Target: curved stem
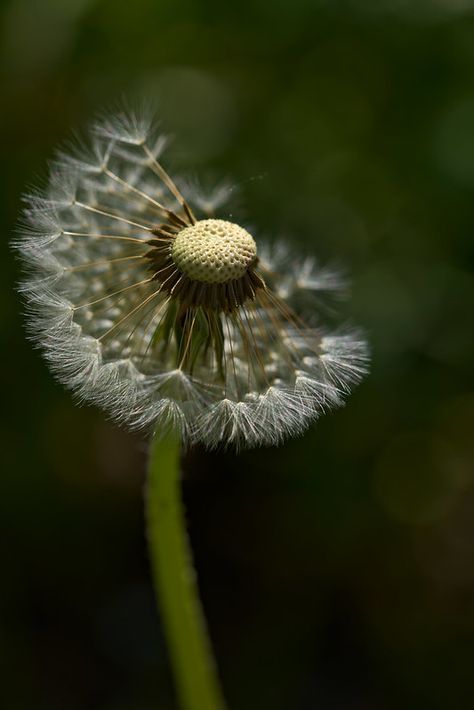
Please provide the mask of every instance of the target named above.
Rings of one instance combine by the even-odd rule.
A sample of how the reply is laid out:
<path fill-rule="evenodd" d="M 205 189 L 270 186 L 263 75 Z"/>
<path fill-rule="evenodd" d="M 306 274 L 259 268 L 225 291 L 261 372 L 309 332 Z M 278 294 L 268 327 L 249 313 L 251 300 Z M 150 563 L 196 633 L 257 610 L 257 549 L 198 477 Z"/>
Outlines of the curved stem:
<path fill-rule="evenodd" d="M 185 516 L 181 499 L 180 464 L 180 445 L 178 441 L 170 438 L 160 441 L 155 437 L 151 444 L 145 500 L 149 550 L 156 593 L 158 600 L 164 630 L 167 640 L 178 693 L 183 710 L 224 710 L 225 705 L 220 689 L 201 607 L 186 528 Z"/>

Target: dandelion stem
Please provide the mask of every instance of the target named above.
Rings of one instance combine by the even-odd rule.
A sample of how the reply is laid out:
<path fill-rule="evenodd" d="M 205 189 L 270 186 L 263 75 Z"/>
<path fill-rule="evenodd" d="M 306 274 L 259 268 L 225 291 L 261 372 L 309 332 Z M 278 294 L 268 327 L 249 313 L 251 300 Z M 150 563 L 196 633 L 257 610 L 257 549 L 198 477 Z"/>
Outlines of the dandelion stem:
<path fill-rule="evenodd" d="M 185 517 L 180 492 L 180 470 L 179 443 L 177 439 L 169 438 L 161 442 L 155 437 L 151 444 L 146 495 L 146 513 L 150 556 L 155 588 L 159 604 L 164 630 L 168 643 L 175 680 L 182 710 L 224 710 L 225 706 L 216 673 L 205 621 L 201 607 L 186 528 Z"/>

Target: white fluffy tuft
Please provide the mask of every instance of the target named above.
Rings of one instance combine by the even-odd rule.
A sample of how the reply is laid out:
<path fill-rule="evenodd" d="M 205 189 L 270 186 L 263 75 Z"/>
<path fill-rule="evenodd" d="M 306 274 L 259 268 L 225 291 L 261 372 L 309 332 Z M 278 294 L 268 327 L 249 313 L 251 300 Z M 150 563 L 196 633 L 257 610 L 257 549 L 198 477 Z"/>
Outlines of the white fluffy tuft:
<path fill-rule="evenodd" d="M 176 430 L 188 444 L 201 443 L 210 448 L 229 445 L 239 448 L 276 445 L 302 432 L 326 410 L 341 405 L 350 388 L 367 372 L 368 356 L 366 341 L 357 331 L 333 332 L 324 330 L 319 322 L 326 297 L 344 292 L 346 282 L 337 271 L 319 268 L 313 258 L 297 259 L 284 244 L 259 247 L 258 271 L 267 287 L 233 313 L 219 315 L 222 338 L 222 363 L 217 363 L 217 355 L 205 347 L 189 372 L 179 366 L 178 345 L 170 341 L 165 349 L 156 341 L 174 301 L 154 280 L 147 257 L 152 230 L 166 225 L 177 233 L 196 211 L 200 219 L 212 218 L 230 195 L 230 187 L 221 185 L 208 194 L 188 185 L 181 193 L 159 163 L 166 141 L 147 114 L 123 112 L 95 123 L 90 140 L 57 153 L 46 188 L 25 196 L 26 205 L 14 244 L 23 262 L 24 276 L 20 289 L 26 305 L 28 334 L 41 349 L 54 374 L 81 400 L 100 406 L 116 421 L 134 429 L 145 428 L 160 433 Z M 177 216 L 174 223 L 167 221 L 171 213 Z"/>

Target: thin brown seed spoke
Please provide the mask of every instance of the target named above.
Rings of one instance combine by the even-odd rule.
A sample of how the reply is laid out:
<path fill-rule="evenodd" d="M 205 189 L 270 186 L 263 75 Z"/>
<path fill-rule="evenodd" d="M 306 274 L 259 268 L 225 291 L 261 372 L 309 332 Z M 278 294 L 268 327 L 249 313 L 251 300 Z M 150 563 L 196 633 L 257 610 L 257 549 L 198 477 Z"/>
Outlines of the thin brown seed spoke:
<path fill-rule="evenodd" d="M 195 323 L 197 315 L 197 311 L 195 311 L 192 320 L 191 324 L 189 328 L 189 333 L 188 333 L 184 351 L 181 358 L 179 365 L 178 364 L 178 369 L 182 369 L 184 364 L 191 341 Z M 187 313 L 185 321 L 185 326 L 187 325 L 188 315 Z"/>
<path fill-rule="evenodd" d="M 107 265 L 111 264 L 125 261 L 130 260 L 140 259 L 144 259 L 145 255 L 141 254 L 139 255 L 129 255 L 122 257 L 86 263 L 67 267 L 67 271 L 74 271 L 93 267 Z"/>
<path fill-rule="evenodd" d="M 253 321 L 260 337 L 264 341 L 267 352 L 269 352 L 273 343 L 277 343 L 278 341 L 273 331 L 276 329 L 269 329 L 267 324 L 259 312 L 257 308 L 252 308 L 247 306 L 243 308 L 246 319 L 249 324 L 249 328 L 252 329 L 251 322 Z"/>
<path fill-rule="evenodd" d="M 121 178 L 110 170 L 106 168 L 103 172 L 107 175 L 112 179 L 120 183 L 127 189 L 142 197 L 145 200 L 154 206 L 163 214 L 163 213 L 167 215 L 172 214 L 179 219 L 179 216 L 175 214 L 172 210 L 161 203 L 154 199 L 149 195 L 138 188 L 137 188 Z"/>
<path fill-rule="evenodd" d="M 252 338 L 252 342 L 251 342 L 245 325 L 240 314 L 239 309 L 235 309 L 234 313 L 237 320 L 238 327 L 246 353 L 246 357 L 248 364 L 248 384 L 249 390 L 251 385 L 251 369 L 255 374 L 255 365 L 253 356 L 254 354 L 258 364 L 261 367 L 263 376 L 265 381 L 267 380 L 264 366 L 259 355 L 252 331 L 250 331 Z"/>
<path fill-rule="evenodd" d="M 234 376 L 235 383 L 237 395 L 240 397 L 240 389 L 238 381 L 234 352 L 233 344 L 232 339 L 232 335 L 230 329 L 229 319 L 225 314 L 223 317 L 225 322 L 229 341 L 229 345 L 231 357 L 232 368 Z M 227 381 L 225 384 L 227 388 Z"/>
<path fill-rule="evenodd" d="M 178 201 L 184 210 L 191 224 L 195 223 L 196 219 L 192 211 L 181 192 L 179 190 L 174 182 L 158 161 L 146 144 L 145 142 L 142 146 L 146 154 L 152 162 L 150 167 L 153 169 L 172 194 Z"/>
<path fill-rule="evenodd" d="M 166 271 L 170 266 L 166 266 L 152 274 L 149 278 L 139 282 L 130 285 L 126 287 L 109 294 L 107 294 L 91 302 L 78 305 L 73 307 L 73 311 L 88 306 L 94 305 L 98 303 L 103 302 L 108 299 L 122 294 L 130 289 L 137 288 L 141 285 L 151 282 L 163 271 Z M 162 288 L 168 279 L 166 279 L 161 285 Z M 178 272 L 173 272 L 172 276 Z"/>
<path fill-rule="evenodd" d="M 140 229 L 148 232 L 152 232 L 153 226 L 151 225 L 147 226 L 137 222 L 130 220 L 126 218 L 121 215 L 95 207 L 79 201 L 77 201 L 73 204 L 87 210 L 107 217 L 113 219 L 126 223 L 132 226 L 138 227 Z"/>
<path fill-rule="evenodd" d="M 142 359 L 142 363 L 146 356 L 151 345 L 156 331 L 161 325 L 167 313 L 167 309 L 172 297 L 168 295 L 168 298 L 164 302 L 164 309 L 163 314 L 160 318 L 159 322 L 158 322 L 154 331 L 151 335 L 148 342 L 147 346 L 143 354 Z M 176 309 L 172 326 L 174 327 L 176 323 L 177 311 Z M 147 331 L 150 324 L 150 322 L 146 328 Z"/>
<path fill-rule="evenodd" d="M 275 334 L 280 333 L 281 329 L 280 325 L 277 320 L 273 316 L 270 310 L 266 312 L 266 313 L 270 319 L 272 327 L 270 329 L 265 319 L 260 312 L 258 307 L 256 306 L 252 311 L 253 316 L 255 321 L 259 320 L 262 331 L 268 339 L 268 343 L 271 344 L 272 342 L 279 347 L 282 343 L 281 337 L 279 337 Z"/>
<path fill-rule="evenodd" d="M 107 302 L 106 297 L 102 302 L 94 306 L 94 316 L 97 317 L 103 316 L 107 317 L 107 314 L 111 306 L 111 304 Z M 128 282 L 123 278 L 119 278 L 121 279 L 116 279 L 112 282 L 109 283 L 109 288 L 115 287 Z M 135 265 L 128 265 L 125 267 L 121 267 L 130 271 Z M 82 304 L 81 307 L 82 307 L 88 304 Z M 132 301 L 135 302 L 135 298 L 134 300 L 132 296 Z M 120 296 L 117 297 L 120 299 Z M 75 307 L 72 308 L 75 310 Z"/>
<path fill-rule="evenodd" d="M 121 235 L 113 235 L 98 233 L 80 232 L 64 231 L 61 233 L 67 236 L 78 237 L 89 237 L 95 239 L 104 238 L 102 239 L 121 240 L 143 244 L 143 245 L 147 244 L 147 240 L 140 239 L 132 237 Z"/>
<path fill-rule="evenodd" d="M 163 311 L 159 318 L 154 330 L 149 338 L 148 343 L 141 357 L 141 362 L 143 362 L 153 341 L 154 336 L 157 330 L 161 325 L 163 321 L 166 316 L 167 310 L 168 305 L 171 297 L 169 297 L 164 301 L 162 302 L 158 308 Z M 158 313 L 153 313 L 143 331 L 137 351 L 139 353 L 145 343 L 147 332 L 155 317 Z M 143 317 L 141 323 L 147 316 L 151 309 L 149 309 Z"/>
<path fill-rule="evenodd" d="M 164 223 L 157 225 L 157 230 L 164 233 L 169 235 L 171 237 L 175 237 L 179 230 L 176 226 L 165 223 Z"/>
<path fill-rule="evenodd" d="M 155 311 L 161 308 L 162 304 L 157 305 L 153 304 L 150 308 L 146 309 L 145 311 L 136 322 L 132 329 L 130 331 L 125 342 L 125 346 L 128 346 L 138 328 L 150 312 Z M 155 313 L 151 316 L 149 323 L 152 322 Z M 139 346 L 136 352 L 139 352 L 141 346 Z M 140 305 L 147 305 L 142 302 Z M 143 340 L 143 333 L 142 338 Z"/>
<path fill-rule="evenodd" d="M 93 301 L 75 306 L 73 308 L 74 311 L 78 310 L 78 309 L 90 306 L 105 300 L 109 298 L 112 298 L 129 290 L 135 288 L 139 287 L 139 286 L 150 282 L 153 280 L 153 276 L 148 278 L 127 286 L 121 289 L 110 294 L 107 294 Z"/>
<path fill-rule="evenodd" d="M 171 287 L 170 292 L 171 296 L 174 295 L 178 286 L 182 281 L 184 277 L 185 276 L 181 275 L 173 286 Z"/>
<path fill-rule="evenodd" d="M 239 333 L 242 341 L 242 345 L 244 349 L 245 357 L 245 361 L 247 364 L 247 388 L 250 392 L 251 386 L 251 372 L 253 368 L 251 361 L 251 353 L 250 348 L 245 330 L 237 315 L 237 311 L 234 311 L 233 316 L 236 322 L 236 326 Z"/>
<path fill-rule="evenodd" d="M 272 312 L 272 306 L 270 301 L 270 308 L 266 308 L 266 313 L 270 320 L 272 327 L 270 333 L 269 332 L 267 322 L 266 324 L 265 319 L 260 313 L 258 308 L 255 309 L 255 317 L 260 319 L 262 325 L 265 331 L 279 347 L 283 348 L 285 357 L 293 370 L 294 367 L 294 363 L 290 356 L 292 351 L 298 361 L 299 357 L 298 354 L 293 345 L 290 349 L 282 337 L 278 338 L 276 337 L 275 333 L 281 333 L 282 329 L 282 325 L 274 315 Z"/>
<path fill-rule="evenodd" d="M 172 222 L 176 229 L 178 231 L 190 225 L 189 224 L 189 223 L 178 215 L 172 212 L 169 212 L 168 217 L 169 221 Z"/>
<path fill-rule="evenodd" d="M 282 339 L 277 337 L 276 333 L 280 332 L 281 326 L 269 310 L 267 314 L 270 319 L 273 328 L 269 328 L 267 323 L 256 306 L 254 310 L 255 319 L 259 319 L 264 331 L 270 346 L 272 341 L 283 351 L 283 355 L 291 370 L 294 370 L 295 365 L 290 353 L 293 353 L 298 362 L 300 358 L 296 350 L 292 345 L 291 349 Z"/>
<path fill-rule="evenodd" d="M 149 301 L 149 296 L 134 307 L 132 311 L 126 314 L 121 318 L 120 322 L 117 322 L 109 331 L 115 328 L 115 325 L 119 326 L 125 320 L 136 312 L 142 307 Z M 124 347 L 128 346 L 137 328 L 142 321 L 142 318 L 139 318 L 129 333 L 125 342 Z M 109 333 L 105 333 L 99 337 L 99 340 L 104 338 Z M 150 310 L 154 309 L 157 307 L 153 304 Z M 155 295 L 155 291 L 154 293 L 150 295 Z M 146 312 L 149 313 L 148 309 Z"/>
<path fill-rule="evenodd" d="M 178 274 L 178 270 L 176 269 L 161 283 L 162 287 L 165 286 L 165 285 L 170 279 Z M 160 270 L 158 273 L 167 269 L 170 268 L 169 263 L 168 265 L 161 269 Z"/>
<path fill-rule="evenodd" d="M 112 332 L 131 316 L 139 310 L 145 305 L 149 302 L 161 292 L 161 288 L 158 289 L 145 299 L 139 304 L 130 311 L 118 321 L 110 328 L 97 339 L 101 340 Z"/>
<path fill-rule="evenodd" d="M 181 332 L 179 342 L 177 337 L 177 353 L 176 353 L 179 358 L 179 362 L 177 362 L 177 368 L 179 369 L 182 361 L 182 357 L 181 352 L 182 354 L 184 340 L 188 321 L 189 315 L 189 309 L 184 310 L 184 322 L 182 314 L 180 317 L 181 319 L 180 326 L 181 324 Z"/>
<path fill-rule="evenodd" d="M 176 232 L 168 232 L 161 228 L 157 227 L 153 228 L 152 232 L 154 236 L 158 239 L 162 240 L 163 241 L 171 242 L 175 237 L 176 236 Z"/>
<path fill-rule="evenodd" d="M 315 348 L 314 343 L 311 343 L 306 334 L 308 330 L 307 324 L 291 309 L 287 306 L 283 300 L 274 295 L 270 290 L 265 291 L 265 296 L 269 299 L 270 303 L 274 305 L 281 314 L 285 320 L 293 326 L 312 352 L 320 358 L 320 353 Z"/>
<path fill-rule="evenodd" d="M 314 335 L 312 339 L 308 336 L 308 327 L 292 310 L 283 308 L 285 305 L 283 301 L 275 300 L 274 305 L 281 315 L 295 330 L 310 352 L 319 359 L 321 358 L 321 352 L 320 347 L 321 337 Z M 295 345 L 290 348 L 287 344 L 286 346 L 289 351 L 293 350 L 298 361 L 301 361 L 301 356 L 297 351 Z M 291 340 L 289 333 L 286 331 L 286 341 Z M 298 320 L 303 325 L 299 326 Z M 312 328 L 309 332 L 313 332 Z"/>
<path fill-rule="evenodd" d="M 196 219 L 190 207 L 183 197 L 183 201 L 182 205 L 191 224 L 195 224 L 197 220 Z"/>
<path fill-rule="evenodd" d="M 249 329 L 252 342 L 252 346 L 255 353 L 256 358 L 261 368 L 264 380 L 269 386 L 269 383 L 263 360 L 261 356 L 260 350 L 252 328 L 248 315 L 246 308 L 241 308 L 244 314 L 245 320 L 247 324 Z"/>
<path fill-rule="evenodd" d="M 268 288 L 265 292 L 265 294 L 268 298 L 285 317 L 288 320 L 292 322 L 295 327 L 307 330 L 308 326 L 288 305 L 284 300 L 280 298 L 274 293 L 270 290 Z"/>
<path fill-rule="evenodd" d="M 151 255 L 156 255 L 156 252 L 163 254 L 170 254 L 170 243 L 163 240 L 156 240 L 152 239 L 147 241 L 147 245 L 152 248 L 148 253 L 148 257 L 153 256 Z"/>
<path fill-rule="evenodd" d="M 210 347 L 213 354 L 215 357 L 215 349 L 213 348 L 212 329 L 211 317 L 207 311 L 203 309 L 202 314 L 206 321 L 207 329 L 208 327 L 209 338 L 210 344 L 206 343 L 206 346 L 204 350 L 204 354 L 206 355 L 208 351 L 208 347 Z M 224 356 L 224 386 L 225 388 L 226 369 L 225 354 L 223 350 Z M 216 358 L 216 364 L 217 362 L 217 356 Z"/>

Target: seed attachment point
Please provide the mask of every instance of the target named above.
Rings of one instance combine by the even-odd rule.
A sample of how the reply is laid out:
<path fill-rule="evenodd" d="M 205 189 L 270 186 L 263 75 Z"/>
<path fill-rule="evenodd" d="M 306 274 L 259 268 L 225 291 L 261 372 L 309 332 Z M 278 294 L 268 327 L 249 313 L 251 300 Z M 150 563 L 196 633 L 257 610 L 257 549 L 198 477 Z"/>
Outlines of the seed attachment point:
<path fill-rule="evenodd" d="M 223 284 L 243 277 L 251 265 L 255 263 L 257 256 L 257 249 L 255 241 L 245 229 L 234 223 L 218 219 L 205 219 L 181 230 L 176 237 L 171 252 L 172 258 L 177 268 L 191 280 L 209 284 Z"/>

